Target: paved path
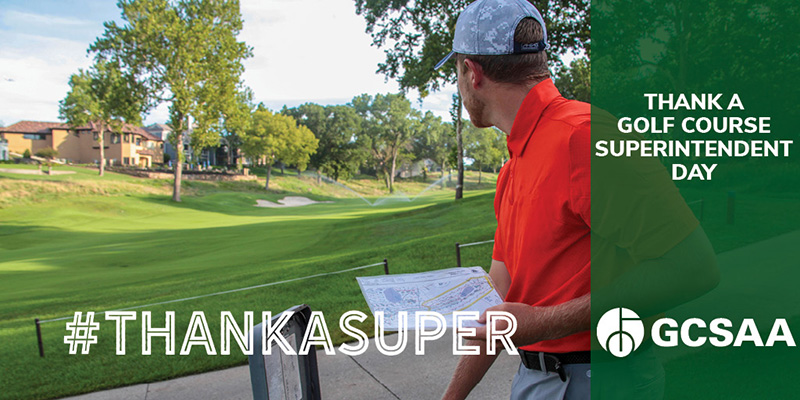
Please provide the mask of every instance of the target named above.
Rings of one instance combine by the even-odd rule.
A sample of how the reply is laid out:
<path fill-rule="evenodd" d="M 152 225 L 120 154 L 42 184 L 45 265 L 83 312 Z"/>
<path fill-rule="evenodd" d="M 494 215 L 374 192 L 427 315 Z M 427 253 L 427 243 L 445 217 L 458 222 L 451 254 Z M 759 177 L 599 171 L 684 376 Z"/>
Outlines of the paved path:
<path fill-rule="evenodd" d="M 322 352 L 317 352 L 322 398 L 326 400 L 356 400 L 439 399 L 446 387 L 459 357 L 452 354 L 452 341 L 449 334 L 440 340 L 426 343 L 426 355 L 417 357 L 413 351 L 413 337 L 404 353 L 392 357 L 386 356 L 377 351 L 371 339 L 367 353 L 353 358 L 339 353 L 330 357 Z M 214 400 L 218 399 L 239 400 L 253 400 L 248 366 L 243 366 L 148 384 L 141 384 L 68 398 L 74 400 Z M 511 381 L 519 364 L 519 357 L 502 353 L 487 375 L 473 392 L 469 399 L 505 399 L 509 398 Z M 389 344 L 394 343 L 392 338 L 388 338 Z"/>

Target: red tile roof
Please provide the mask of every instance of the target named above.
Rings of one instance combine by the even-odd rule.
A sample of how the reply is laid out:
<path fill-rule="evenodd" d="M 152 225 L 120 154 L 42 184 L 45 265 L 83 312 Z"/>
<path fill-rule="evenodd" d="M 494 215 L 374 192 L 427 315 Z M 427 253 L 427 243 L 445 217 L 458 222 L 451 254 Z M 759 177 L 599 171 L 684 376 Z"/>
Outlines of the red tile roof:
<path fill-rule="evenodd" d="M 70 125 L 63 123 L 51 122 L 25 121 L 21 121 L 5 128 L 0 128 L 0 132 L 23 133 L 50 134 L 52 129 L 70 129 Z M 123 128 L 123 132 L 137 134 L 142 136 L 148 140 L 159 141 L 163 141 L 142 128 L 131 124 L 125 124 Z M 91 124 L 76 128 L 76 130 L 90 130 L 97 131 L 97 129 L 93 129 L 95 125 Z"/>
<path fill-rule="evenodd" d="M 0 129 L 1 132 L 24 133 L 28 133 L 47 134 L 51 133 L 51 129 L 56 128 L 66 129 L 68 127 L 66 124 L 55 122 L 22 121 L 21 121 L 7 127 Z"/>

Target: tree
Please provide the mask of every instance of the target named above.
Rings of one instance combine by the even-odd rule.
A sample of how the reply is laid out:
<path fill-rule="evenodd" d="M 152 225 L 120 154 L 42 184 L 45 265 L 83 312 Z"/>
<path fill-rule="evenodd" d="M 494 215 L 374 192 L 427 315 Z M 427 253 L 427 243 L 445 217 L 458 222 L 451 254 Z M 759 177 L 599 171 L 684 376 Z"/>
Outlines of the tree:
<path fill-rule="evenodd" d="M 386 186 L 390 193 L 394 193 L 394 182 L 398 161 L 410 145 L 412 137 L 416 132 L 419 115 L 419 111 L 412 109 L 409 100 L 400 92 L 399 94 L 379 94 L 373 97 L 369 95 L 363 94 L 354 98 L 352 104 L 356 111 L 363 119 L 363 128 L 370 153 L 376 168 L 386 178 Z"/>
<path fill-rule="evenodd" d="M 465 129 L 464 133 L 466 156 L 473 159 L 477 167 L 479 174 L 479 178 L 478 183 L 481 184 L 482 172 L 482 167 L 489 165 L 495 166 L 501 160 L 503 155 L 500 149 L 496 145 L 499 133 L 496 129 L 490 128 L 477 128 L 470 123 L 466 121 L 464 121 Z"/>
<path fill-rule="evenodd" d="M 251 49 L 236 39 L 243 26 L 238 1 L 184 0 L 177 1 L 157 0 L 120 0 L 118 4 L 122 11 L 123 26 L 119 26 L 116 22 L 105 22 L 105 33 L 89 48 L 101 59 L 109 59 L 119 63 L 125 72 L 133 75 L 146 88 L 148 107 L 164 102 L 169 103 L 170 116 L 168 124 L 172 129 L 170 140 L 178 151 L 174 166 L 173 201 L 180 201 L 181 178 L 183 165 L 183 135 L 189 130 L 192 148 L 201 149 L 218 144 L 226 117 L 236 111 L 238 105 L 237 94 L 243 90 L 240 76 L 243 71 L 242 60 L 251 55 Z"/>
<path fill-rule="evenodd" d="M 311 154 L 316 150 L 318 141 L 310 130 L 304 126 L 299 126 L 293 117 L 280 114 L 274 114 L 261 105 L 252 115 L 252 121 L 242 136 L 242 150 L 246 156 L 252 159 L 264 159 L 267 167 L 267 173 L 265 189 L 269 189 L 272 165 L 277 161 L 289 162 L 297 165 L 299 170 L 305 169 Z"/>
<path fill-rule="evenodd" d="M 313 132 L 305 126 L 298 124 L 293 118 L 292 121 L 295 125 L 288 132 L 288 137 L 286 141 L 286 145 L 276 156 L 277 160 L 285 164 L 294 165 L 300 175 L 307 167 L 309 163 L 311 155 L 315 153 L 318 147 L 319 140 L 315 136 Z"/>
<path fill-rule="evenodd" d="M 61 119 L 65 120 L 73 129 L 79 127 L 88 125 L 92 132 L 98 131 L 97 139 L 100 153 L 99 175 L 103 177 L 105 166 L 105 145 L 104 136 L 107 131 L 113 131 L 121 134 L 125 123 L 137 125 L 141 124 L 141 115 L 145 108 L 144 103 L 146 96 L 143 86 L 139 84 L 132 75 L 123 74 L 119 67 L 116 63 L 98 60 L 89 70 L 81 70 L 70 77 L 70 90 L 65 98 L 60 103 L 59 111 Z"/>
<path fill-rule="evenodd" d="M 364 160 L 365 154 L 362 144 L 363 140 L 358 139 L 361 132 L 361 118 L 352 107 L 339 105 L 331 106 L 322 106 L 311 103 L 307 103 L 295 108 L 284 108 L 281 113 L 294 117 L 298 123 L 307 127 L 314 133 L 319 141 L 317 151 L 311 156 L 310 165 L 316 169 L 318 173 L 323 173 L 337 181 L 341 178 L 348 178 L 356 173 L 357 169 Z"/>
<path fill-rule="evenodd" d="M 496 135 L 495 136 L 492 145 L 496 149 L 495 158 L 492 159 L 492 164 L 493 173 L 497 173 L 498 168 L 502 167 L 506 161 L 510 158 L 507 144 L 506 135 L 501 131 L 495 130 Z"/>
<path fill-rule="evenodd" d="M 386 62 L 378 64 L 378 72 L 398 81 L 401 90 L 417 89 L 421 97 L 440 89 L 442 85 L 456 83 L 455 63 L 449 62 L 437 71 L 432 68 L 452 47 L 453 34 L 458 14 L 472 1 L 466 0 L 355 0 L 356 13 L 364 17 L 367 24 L 366 32 L 372 36 L 373 46 L 385 48 Z M 590 39 L 589 0 L 548 0 L 537 5 L 545 21 L 554 61 L 558 65 L 560 56 L 569 52 L 577 53 L 582 49 L 590 51 Z M 454 104 L 456 139 L 457 143 L 458 179 L 456 190 L 456 200 L 463 196 L 463 151 L 461 119 L 461 98 L 457 95 Z"/>
<path fill-rule="evenodd" d="M 414 153 L 418 159 L 430 159 L 441 167 L 441 171 L 442 185 L 444 185 L 444 174 L 451 151 L 455 145 L 454 137 L 450 133 L 450 126 L 442 122 L 441 118 L 429 111 L 420 119 L 419 134 L 415 136 L 414 145 Z"/>
<path fill-rule="evenodd" d="M 587 58 L 581 57 L 573 60 L 570 64 L 568 68 L 562 68 L 559 72 L 554 80 L 556 86 L 564 97 L 585 102 L 590 102 L 591 74 L 591 68 Z"/>

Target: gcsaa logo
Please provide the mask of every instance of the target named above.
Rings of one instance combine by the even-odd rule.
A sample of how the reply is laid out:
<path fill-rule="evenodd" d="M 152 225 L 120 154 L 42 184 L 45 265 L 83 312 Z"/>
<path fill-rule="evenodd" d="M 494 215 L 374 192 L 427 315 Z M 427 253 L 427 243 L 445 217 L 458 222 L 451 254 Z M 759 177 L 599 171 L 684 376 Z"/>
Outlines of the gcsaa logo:
<path fill-rule="evenodd" d="M 596 330 L 597 334 L 597 338 L 602 348 L 617 357 L 624 357 L 630 354 L 640 346 L 644 338 L 645 332 L 643 323 L 637 313 L 629 309 L 620 307 L 609 310 L 598 321 Z"/>

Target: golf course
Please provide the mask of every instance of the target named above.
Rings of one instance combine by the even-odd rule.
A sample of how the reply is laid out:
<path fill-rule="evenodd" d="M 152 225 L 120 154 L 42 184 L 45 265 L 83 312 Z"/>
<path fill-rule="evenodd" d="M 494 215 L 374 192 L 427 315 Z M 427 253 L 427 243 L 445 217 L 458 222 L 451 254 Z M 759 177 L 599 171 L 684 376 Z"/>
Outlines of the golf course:
<path fill-rule="evenodd" d="M 171 182 L 136 178 L 111 172 L 100 178 L 95 170 L 78 167 L 56 167 L 76 173 L 50 176 L 1 173 L 0 186 L 5 194 L 0 199 L 0 277 L 0 385 L 2 398 L 51 398 L 142 382 L 159 380 L 245 363 L 247 358 L 235 349 L 232 356 L 208 356 L 199 348 L 187 356 L 165 356 L 162 339 L 155 339 L 153 356 L 141 356 L 141 321 L 127 323 L 128 355 L 115 356 L 114 324 L 96 316 L 102 326 L 97 343 L 88 355 L 69 355 L 64 320 L 41 324 L 45 357 L 39 358 L 34 321 L 70 316 L 76 311 L 106 311 L 178 299 L 374 264 L 388 259 L 391 273 L 415 272 L 456 266 L 454 243 L 492 239 L 495 223 L 492 205 L 495 175 L 484 173 L 479 186 L 477 174 L 468 173 L 466 198 L 455 204 L 451 182 L 443 188 L 435 180 L 398 182 L 396 193 L 371 206 L 380 198 L 382 181 L 365 178 L 346 182 L 365 197 L 366 202 L 345 188 L 308 176 L 274 174 L 274 189 L 267 193 L 258 182 L 213 183 L 184 181 L 184 202 L 174 204 L 170 199 Z M 204 311 L 217 342 L 220 311 L 231 311 L 241 324 L 243 311 L 255 311 L 258 321 L 261 311 L 279 312 L 302 302 L 324 313 L 334 340 L 342 341 L 337 318 L 347 310 L 369 311 L 354 277 L 384 273 L 381 266 L 366 269 L 222 295 L 143 308 L 154 315 L 153 326 L 164 326 L 164 311 L 176 312 L 176 341 L 180 347 L 192 311 Z M 288 196 L 302 196 L 326 203 L 284 208 L 255 208 L 257 199 L 275 203 Z M 461 253 L 465 264 L 487 266 L 492 246 L 476 246 Z M 371 331 L 371 320 L 362 329 Z"/>
<path fill-rule="evenodd" d="M 391 273 L 417 272 L 456 266 L 454 244 L 490 240 L 496 224 L 492 205 L 496 175 L 483 173 L 480 185 L 476 171 L 467 173 L 465 198 L 454 203 L 452 185 L 446 177 L 435 183 L 439 175 L 396 182 L 396 193 L 390 196 L 375 178 L 357 177 L 340 185 L 318 181 L 314 175 L 274 174 L 270 192 L 263 189 L 263 180 L 246 182 L 184 182 L 184 199 L 180 204 L 170 201 L 171 182 L 139 178 L 108 172 L 101 178 L 90 168 L 58 166 L 58 170 L 75 172 L 61 175 L 0 173 L 0 388 L 0 398 L 53 398 L 139 383 L 156 381 L 247 363 L 234 343 L 231 356 L 209 356 L 195 346 L 190 356 L 164 355 L 164 339 L 154 338 L 153 355 L 141 355 L 141 318 L 127 323 L 127 356 L 115 356 L 114 324 L 98 314 L 101 329 L 89 355 L 69 355 L 64 339 L 66 320 L 46 321 L 88 311 L 100 312 L 165 302 L 136 310 L 153 312 L 153 327 L 164 326 L 164 312 L 175 311 L 176 343 L 180 348 L 192 311 L 205 311 L 213 339 L 219 347 L 219 313 L 230 310 L 241 326 L 244 311 L 255 311 L 258 322 L 262 311 L 279 312 L 297 304 L 304 304 L 323 312 L 335 342 L 346 340 L 338 325 L 339 316 L 347 310 L 369 311 L 354 277 L 383 274 L 382 266 L 179 302 L 169 301 L 359 267 L 388 260 Z M 797 229 L 797 186 L 776 186 L 766 174 L 763 179 L 742 181 L 720 179 L 716 185 L 682 187 L 683 195 L 702 222 L 718 254 Z M 491 245 L 464 248 L 462 264 L 488 267 Z M 267 208 L 255 206 L 258 200 L 276 203 L 291 196 L 323 202 L 296 207 Z M 737 188 L 735 226 L 725 222 L 729 188 Z M 39 356 L 34 319 L 40 318 L 45 358 Z M 373 329 L 370 318 L 360 328 L 368 333 Z M 13 168 L 36 168 L 16 164 Z M 776 222 L 765 227 L 764 220 Z"/>

